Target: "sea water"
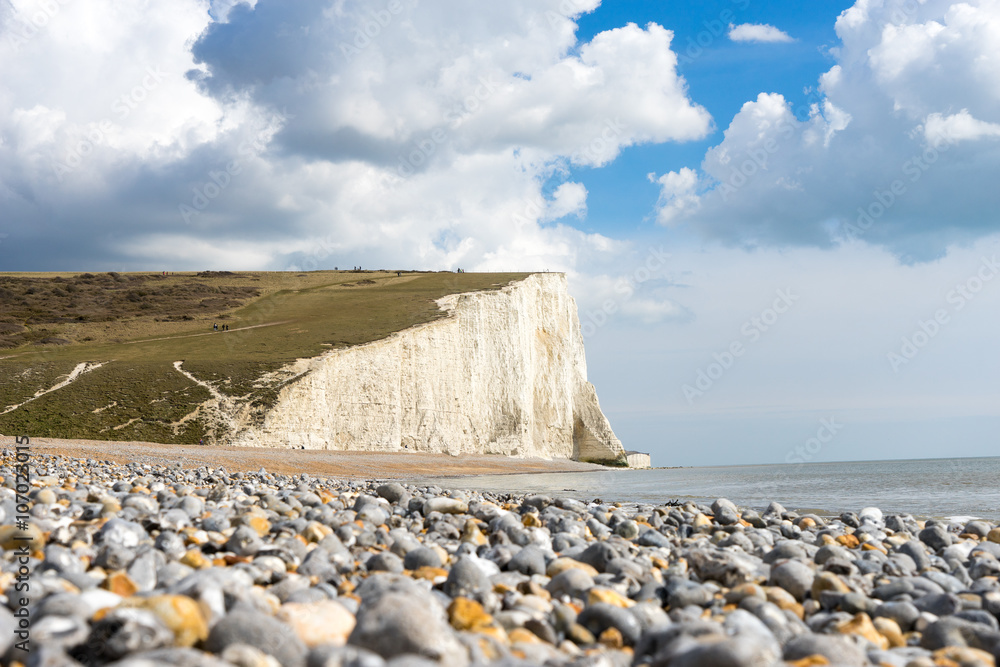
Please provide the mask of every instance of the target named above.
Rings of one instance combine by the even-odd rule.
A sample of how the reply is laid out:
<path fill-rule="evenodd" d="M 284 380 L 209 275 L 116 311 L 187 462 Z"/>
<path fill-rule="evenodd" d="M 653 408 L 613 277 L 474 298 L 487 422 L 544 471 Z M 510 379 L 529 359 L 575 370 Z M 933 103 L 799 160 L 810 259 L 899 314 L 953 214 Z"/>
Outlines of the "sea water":
<path fill-rule="evenodd" d="M 448 487 L 500 492 L 537 493 L 611 502 L 662 504 L 672 499 L 708 504 L 721 496 L 742 506 L 761 510 L 774 500 L 791 510 L 809 511 L 827 515 L 876 506 L 886 514 L 907 513 L 920 517 L 975 517 L 995 521 L 1000 520 L 1000 457 L 976 458 L 844 462 L 678 468 L 503 475 L 426 479 L 420 481 Z"/>

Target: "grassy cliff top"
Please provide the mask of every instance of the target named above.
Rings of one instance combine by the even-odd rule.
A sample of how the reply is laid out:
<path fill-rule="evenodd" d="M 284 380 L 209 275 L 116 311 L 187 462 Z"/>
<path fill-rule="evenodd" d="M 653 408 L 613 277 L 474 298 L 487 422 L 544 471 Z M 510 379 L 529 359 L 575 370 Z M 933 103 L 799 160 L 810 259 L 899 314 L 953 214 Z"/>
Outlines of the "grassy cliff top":
<path fill-rule="evenodd" d="M 260 412 L 270 405 L 287 379 L 274 372 L 295 359 L 316 356 L 327 350 L 370 342 L 444 315 L 434 301 L 448 294 L 497 289 L 530 274 L 516 274 L 317 271 L 305 273 L 250 272 L 152 273 L 0 273 L 0 429 L 0 433 L 51 437 L 196 443 L 202 438 L 214 442 L 217 430 L 202 404 L 212 398 L 212 389 L 224 399 L 234 399 Z M 76 369 L 78 373 L 70 384 L 51 391 Z M 181 360 L 184 374 L 173 366 Z M 83 362 L 101 366 L 81 368 Z"/>

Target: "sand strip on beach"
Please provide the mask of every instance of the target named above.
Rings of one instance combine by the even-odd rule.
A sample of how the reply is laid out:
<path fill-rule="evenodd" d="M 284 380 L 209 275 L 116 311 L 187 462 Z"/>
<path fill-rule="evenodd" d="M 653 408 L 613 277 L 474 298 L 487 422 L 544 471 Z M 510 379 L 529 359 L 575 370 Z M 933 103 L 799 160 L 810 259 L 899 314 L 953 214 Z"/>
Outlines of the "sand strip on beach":
<path fill-rule="evenodd" d="M 256 471 L 262 467 L 273 473 L 284 474 L 307 473 L 311 475 L 363 479 L 411 479 L 430 476 L 437 477 L 528 473 L 581 472 L 606 469 L 598 465 L 563 459 L 515 458 L 498 455 L 470 455 L 452 456 L 444 454 L 387 452 L 362 452 L 185 445 L 138 442 L 118 442 L 74 439 L 31 438 L 31 451 L 87 459 L 166 465 L 181 463 L 186 467 L 223 466 L 230 471 Z M 13 447 L 14 437 L 0 436 L 0 447 Z"/>

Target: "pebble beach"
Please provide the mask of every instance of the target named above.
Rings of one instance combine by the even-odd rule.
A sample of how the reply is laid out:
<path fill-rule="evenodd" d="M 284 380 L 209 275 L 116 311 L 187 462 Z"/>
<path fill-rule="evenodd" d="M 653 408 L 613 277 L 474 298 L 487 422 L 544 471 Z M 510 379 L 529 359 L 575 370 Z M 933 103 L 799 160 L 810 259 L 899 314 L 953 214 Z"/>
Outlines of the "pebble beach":
<path fill-rule="evenodd" d="M 710 505 L 622 505 L 606 500 L 454 490 L 389 481 L 226 469 L 222 466 L 117 461 L 32 452 L 28 487 L 19 489 L 14 449 L 8 446 L 0 457 L 0 544 L 4 552 L 0 574 L 0 661 L 6 665 L 44 666 L 339 667 L 514 665 L 670 666 L 879 665 L 906 667 L 993 665 L 1000 654 L 1000 526 L 982 521 L 921 520 L 868 507 L 834 517 L 795 513 L 776 503 L 746 509 L 721 498 Z M 30 520 L 20 528 L 13 519 L 26 510 Z"/>

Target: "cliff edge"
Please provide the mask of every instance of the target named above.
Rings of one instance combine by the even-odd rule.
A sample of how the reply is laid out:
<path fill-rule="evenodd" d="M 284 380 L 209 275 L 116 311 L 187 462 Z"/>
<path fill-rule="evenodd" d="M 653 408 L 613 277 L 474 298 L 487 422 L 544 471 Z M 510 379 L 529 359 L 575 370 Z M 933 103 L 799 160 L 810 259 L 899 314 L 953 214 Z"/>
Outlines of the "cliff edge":
<path fill-rule="evenodd" d="M 257 424 L 238 427 L 232 445 L 341 450 L 438 452 L 451 454 L 482 453 L 625 463 L 625 452 L 601 410 L 594 387 L 587 380 L 584 348 L 576 306 L 562 273 L 533 274 L 500 290 L 450 295 L 437 301 L 449 316 L 393 334 L 385 339 L 297 361 L 285 371 L 300 377 L 282 389 L 275 404 Z"/>

